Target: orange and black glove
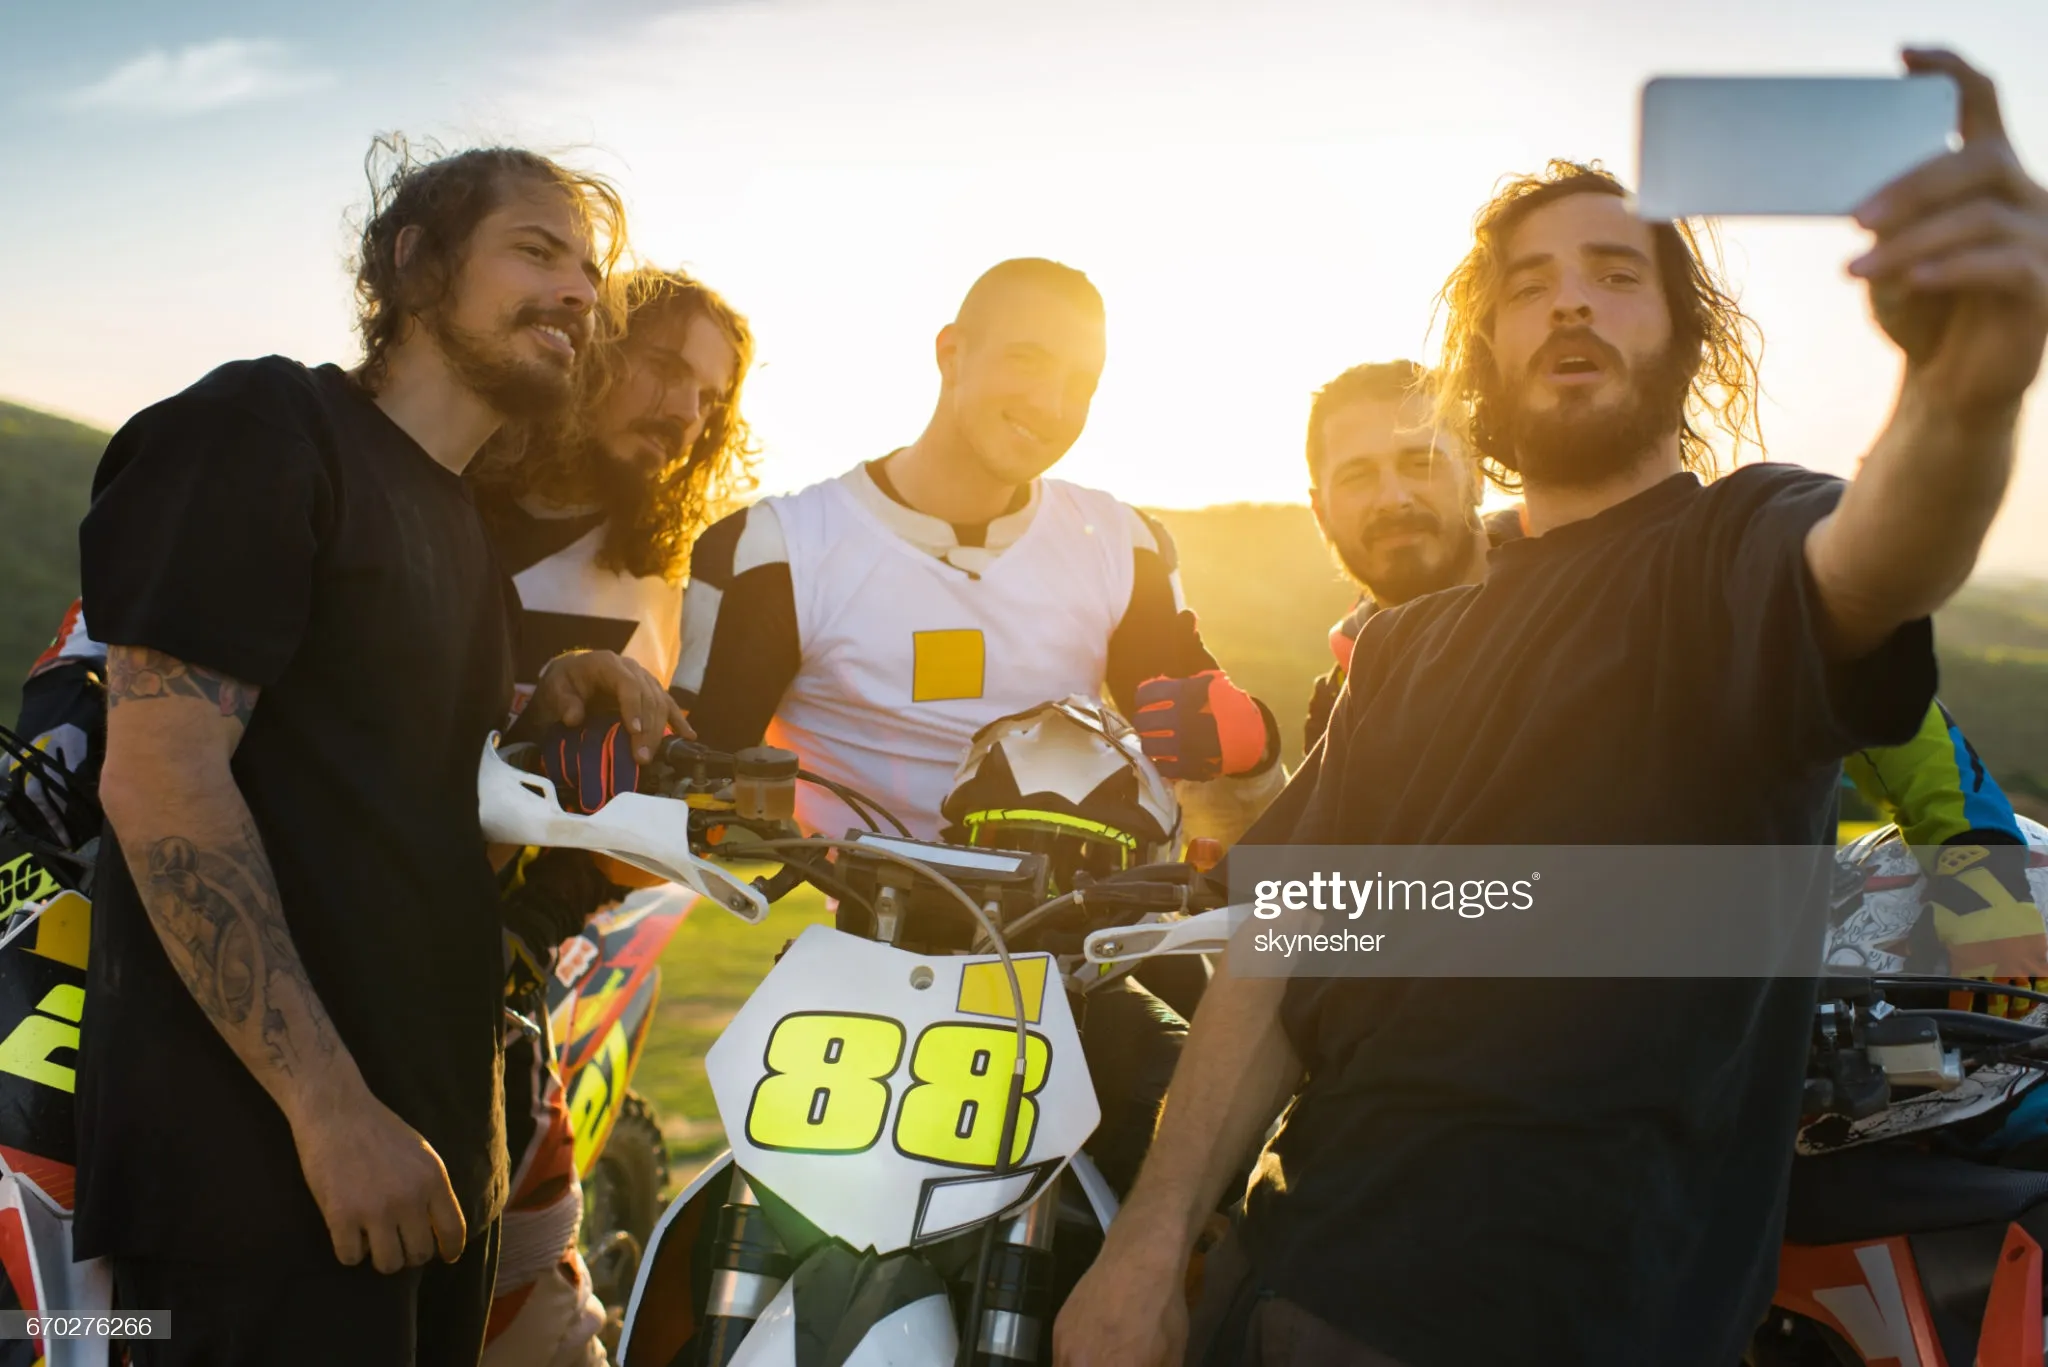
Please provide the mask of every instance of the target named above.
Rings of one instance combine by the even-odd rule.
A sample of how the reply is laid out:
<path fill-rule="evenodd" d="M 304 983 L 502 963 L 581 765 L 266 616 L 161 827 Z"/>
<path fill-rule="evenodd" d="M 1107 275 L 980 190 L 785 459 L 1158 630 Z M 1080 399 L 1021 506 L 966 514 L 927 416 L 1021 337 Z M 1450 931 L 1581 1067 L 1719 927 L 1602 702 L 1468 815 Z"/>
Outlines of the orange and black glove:
<path fill-rule="evenodd" d="M 1269 766 L 1277 756 L 1277 728 L 1262 703 L 1232 683 L 1221 670 L 1210 670 L 1185 678 L 1158 677 L 1139 684 L 1136 691 L 1137 715 L 1133 720 L 1145 753 L 1163 776 L 1171 780 L 1204 780 L 1251 773 Z"/>

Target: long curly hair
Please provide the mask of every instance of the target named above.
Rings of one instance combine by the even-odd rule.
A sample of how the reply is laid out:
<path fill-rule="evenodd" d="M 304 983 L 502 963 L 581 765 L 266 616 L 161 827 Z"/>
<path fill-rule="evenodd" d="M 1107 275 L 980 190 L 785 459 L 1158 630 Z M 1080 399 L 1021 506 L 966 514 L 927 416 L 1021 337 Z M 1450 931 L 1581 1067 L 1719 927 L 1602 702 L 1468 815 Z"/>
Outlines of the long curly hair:
<path fill-rule="evenodd" d="M 445 155 L 432 143 L 415 143 L 397 132 L 376 135 L 363 163 L 372 196 L 360 229 L 355 262 L 356 323 L 365 357 L 355 376 L 373 394 L 383 385 L 389 354 L 413 316 L 428 316 L 444 306 L 452 294 L 478 222 L 501 203 L 506 187 L 523 181 L 558 186 L 579 206 L 601 270 L 607 277 L 626 248 L 625 215 L 619 192 L 602 176 L 569 169 L 538 153 L 514 147 L 485 147 Z M 619 310 L 609 291 L 601 291 L 593 322 L 599 339 L 616 330 Z M 398 240 L 409 227 L 420 232 L 403 266 L 398 259 Z"/>
<path fill-rule="evenodd" d="M 749 321 L 713 289 L 685 271 L 640 267 L 621 273 L 616 280 L 624 327 L 592 350 L 572 412 L 562 421 L 502 428 L 471 468 L 470 481 L 488 518 L 531 494 L 568 507 L 598 501 L 590 464 L 595 437 L 590 424 L 629 368 L 632 330 L 662 318 L 709 319 L 735 353 L 732 383 L 706 414 L 702 430 L 689 451 L 660 471 L 632 518 L 611 518 L 596 560 L 603 567 L 635 576 L 660 576 L 674 583 L 688 574 L 690 549 L 701 532 L 754 491 L 759 450 L 741 410 L 742 391 L 756 352 Z"/>
<path fill-rule="evenodd" d="M 1589 193 L 1626 197 L 1625 187 L 1599 164 L 1556 159 L 1539 174 L 1506 177 L 1474 219 L 1474 245 L 1443 286 L 1437 300 L 1437 318 L 1443 329 L 1438 420 L 1464 437 L 1491 483 L 1509 492 L 1521 488 L 1521 477 L 1515 469 L 1503 384 L 1490 343 L 1507 241 L 1532 212 L 1569 195 Z M 1651 224 L 1660 283 L 1672 317 L 1671 353 L 1688 379 L 1679 423 L 1683 466 L 1711 479 L 1721 467 L 1708 429 L 1717 429 L 1730 440 L 1734 460 L 1746 444 L 1764 453 L 1758 406 L 1762 334 L 1719 276 L 1720 246 L 1711 224 L 1678 221 Z"/>

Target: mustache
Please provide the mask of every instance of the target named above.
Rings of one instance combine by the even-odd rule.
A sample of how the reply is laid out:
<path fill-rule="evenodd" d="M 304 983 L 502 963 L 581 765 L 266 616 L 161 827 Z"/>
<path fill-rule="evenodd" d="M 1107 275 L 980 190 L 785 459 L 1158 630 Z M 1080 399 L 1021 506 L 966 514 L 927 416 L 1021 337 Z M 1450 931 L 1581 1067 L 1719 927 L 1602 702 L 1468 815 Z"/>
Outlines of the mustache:
<path fill-rule="evenodd" d="M 1611 373 L 1623 373 L 1627 366 L 1619 350 L 1607 343 L 1589 326 L 1578 324 L 1556 328 L 1532 356 L 1527 366 L 1527 375 L 1534 377 L 1547 372 L 1563 354 L 1581 354 L 1596 358 L 1604 369 Z"/>
<path fill-rule="evenodd" d="M 1417 508 L 1405 512 L 1382 515 L 1366 523 L 1361 529 L 1361 540 L 1368 545 L 1380 537 L 1412 533 L 1438 534 L 1442 528 L 1442 520 L 1426 509 Z"/>

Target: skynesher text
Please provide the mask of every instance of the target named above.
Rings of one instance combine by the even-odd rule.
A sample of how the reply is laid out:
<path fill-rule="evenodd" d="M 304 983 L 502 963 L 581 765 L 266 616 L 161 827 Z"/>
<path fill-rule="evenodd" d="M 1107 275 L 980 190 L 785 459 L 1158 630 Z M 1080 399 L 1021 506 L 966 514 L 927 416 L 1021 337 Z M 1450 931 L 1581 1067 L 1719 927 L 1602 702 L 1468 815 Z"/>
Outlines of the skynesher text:
<path fill-rule="evenodd" d="M 1384 933 L 1363 934 L 1347 929 L 1339 932 L 1321 933 L 1298 933 L 1260 930 L 1254 938 L 1255 952 L 1291 957 L 1295 954 L 1364 953 L 1379 952 L 1387 937 Z"/>

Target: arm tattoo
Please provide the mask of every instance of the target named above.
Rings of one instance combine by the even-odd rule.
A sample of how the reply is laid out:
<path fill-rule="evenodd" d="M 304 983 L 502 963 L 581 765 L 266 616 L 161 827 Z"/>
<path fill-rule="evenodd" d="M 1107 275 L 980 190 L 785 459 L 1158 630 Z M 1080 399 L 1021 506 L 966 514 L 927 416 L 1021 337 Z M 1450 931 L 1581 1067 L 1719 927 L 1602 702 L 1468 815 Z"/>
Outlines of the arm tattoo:
<path fill-rule="evenodd" d="M 260 690 L 219 672 L 190 664 L 154 648 L 113 646 L 108 653 L 107 695 L 109 708 L 130 702 L 162 697 L 195 697 L 214 704 L 222 717 L 231 717 L 246 726 Z"/>
<path fill-rule="evenodd" d="M 332 1056 L 340 1043 L 291 940 L 269 865 L 256 830 L 245 820 L 233 839 L 204 847 L 181 835 L 158 839 L 147 847 L 145 904 L 193 998 L 231 1043 L 255 1030 L 271 1063 L 289 1076 L 314 1057 Z M 287 1007 L 308 1018 L 308 1024 L 294 1031 Z"/>

